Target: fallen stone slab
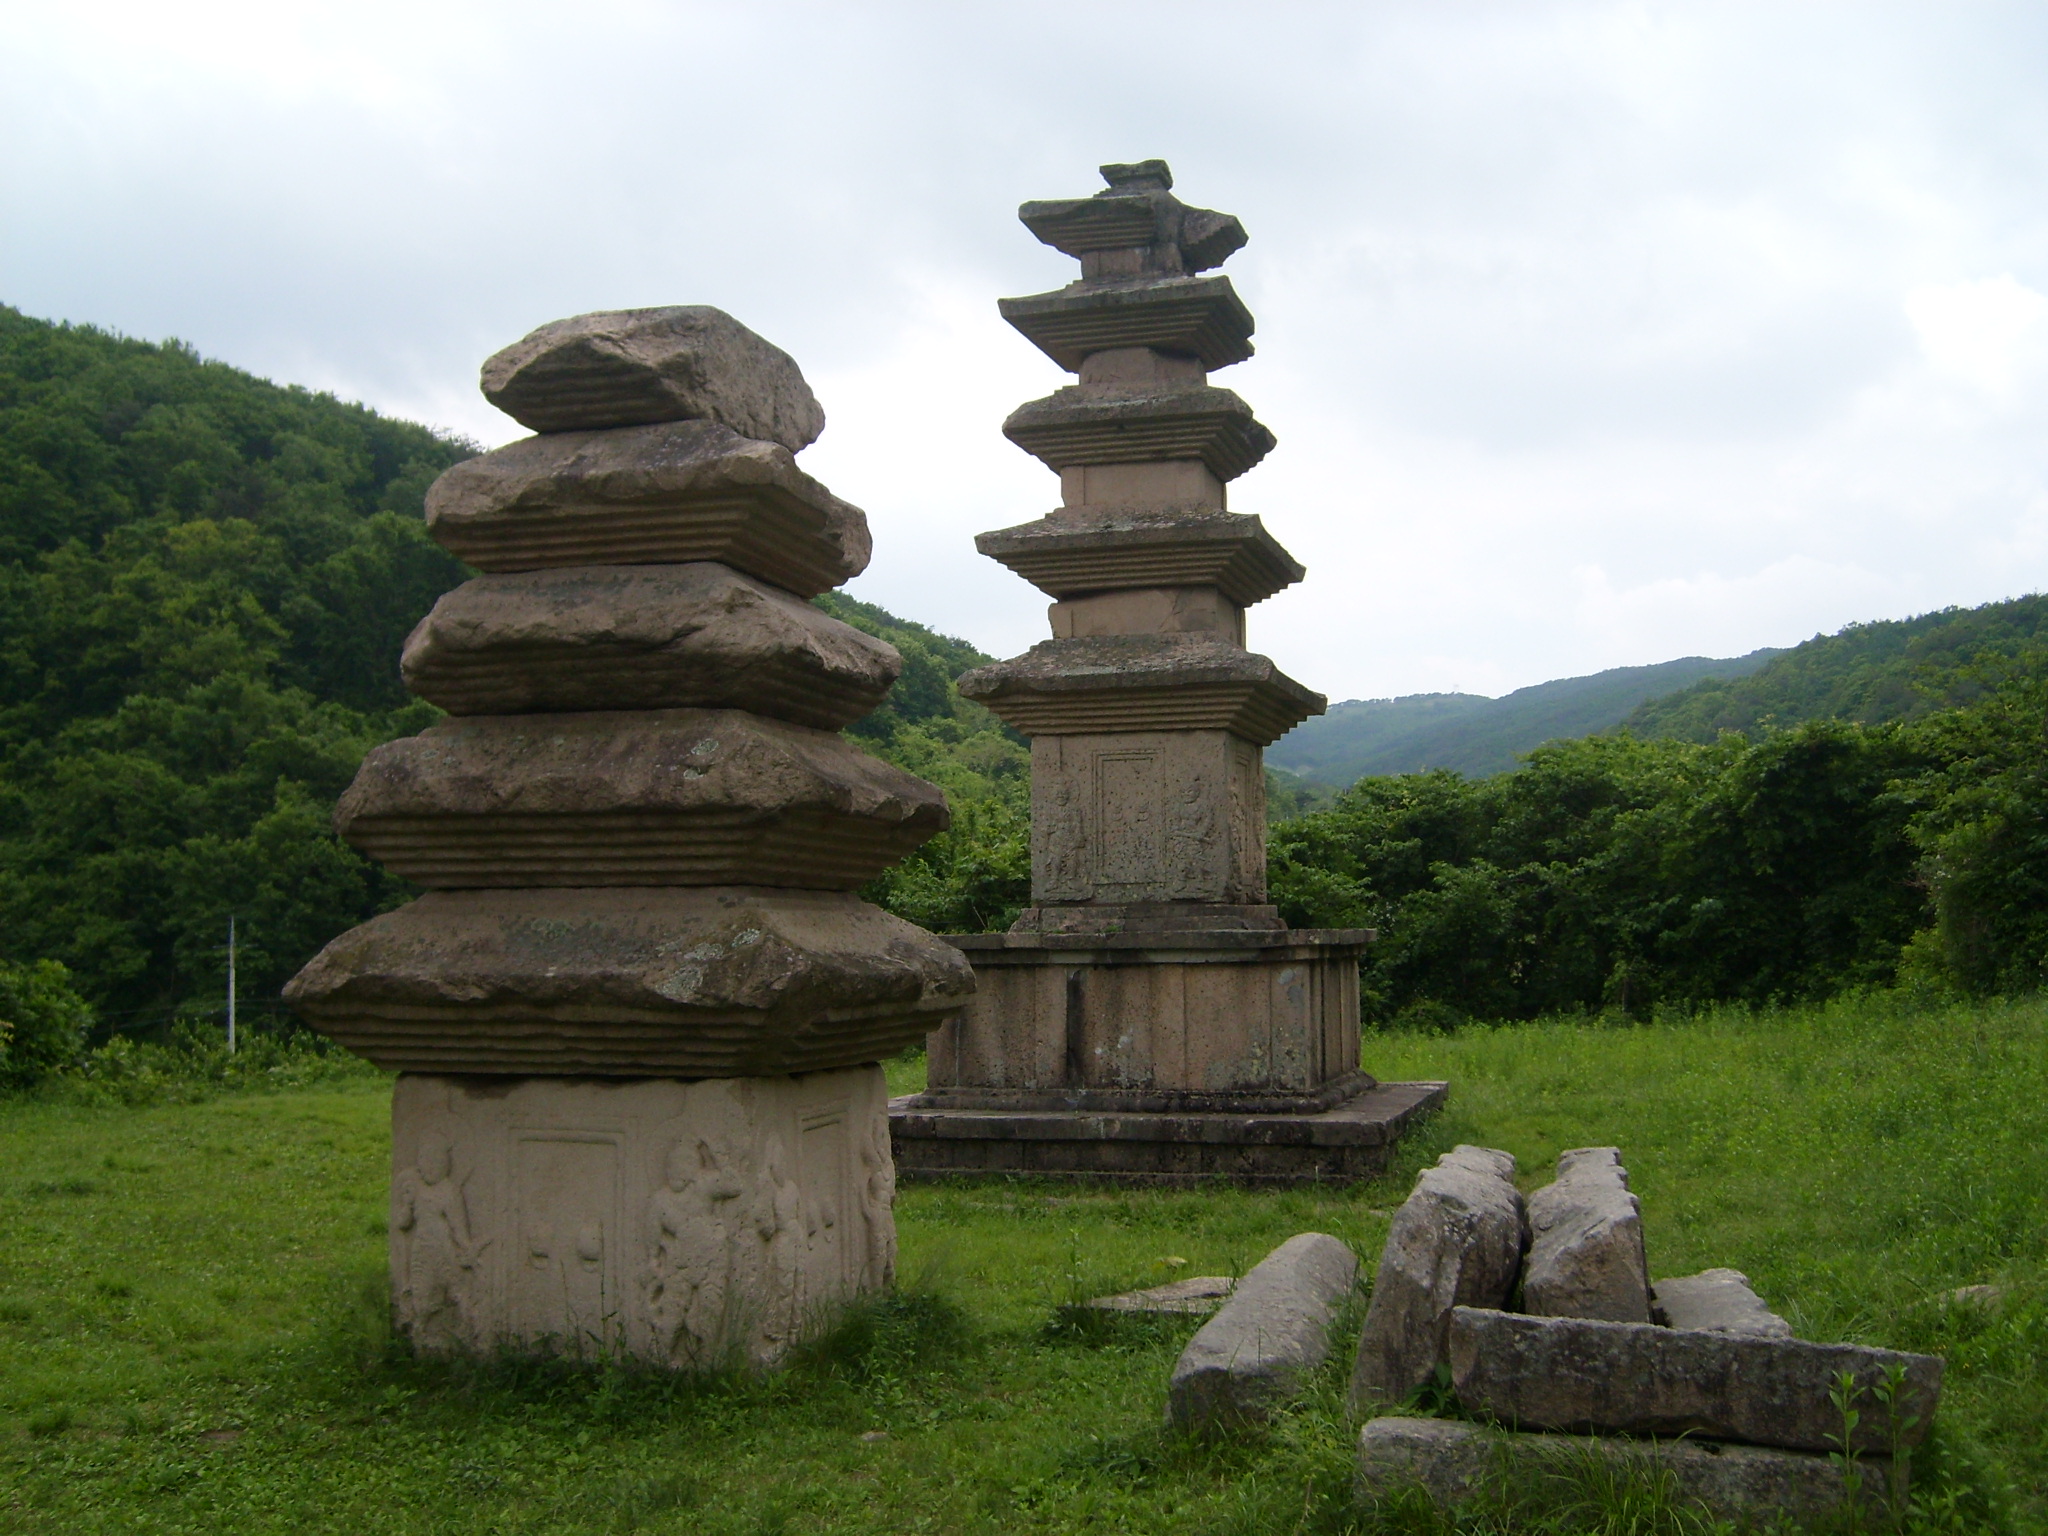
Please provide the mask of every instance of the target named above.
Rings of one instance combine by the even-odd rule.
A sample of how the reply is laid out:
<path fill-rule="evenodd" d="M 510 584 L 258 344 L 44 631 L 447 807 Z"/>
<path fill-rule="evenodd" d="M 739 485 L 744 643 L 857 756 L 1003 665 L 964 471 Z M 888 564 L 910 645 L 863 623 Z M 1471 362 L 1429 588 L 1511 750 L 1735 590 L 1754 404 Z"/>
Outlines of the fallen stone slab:
<path fill-rule="evenodd" d="M 1559 1156 L 1557 1181 L 1530 1195 L 1527 1208 L 1531 1239 L 1523 1273 L 1523 1309 L 1531 1314 L 1642 1323 L 1651 1322 L 1649 1283 L 1639 1202 L 1630 1191 L 1617 1147 L 1570 1149 Z"/>
<path fill-rule="evenodd" d="M 1328 1358 L 1330 1331 L 1339 1309 L 1356 1282 L 1357 1257 L 1339 1239 L 1320 1233 L 1303 1233 L 1286 1240 L 1239 1281 L 1231 1297 L 1188 1343 L 1171 1375 L 1167 1408 L 1168 1425 L 1190 1433 L 1210 1433 L 1234 1423 L 1261 1419 L 1296 1394 L 1304 1377 Z"/>
<path fill-rule="evenodd" d="M 1209 1315 L 1220 1307 L 1236 1285 L 1236 1278 L 1225 1276 L 1196 1276 L 1158 1286 L 1091 1299 L 1082 1304 L 1086 1308 L 1119 1313 Z"/>
<path fill-rule="evenodd" d="M 1504 1431 L 1455 1420 L 1385 1417 L 1369 1421 L 1360 1432 L 1354 1488 L 1358 1501 L 1369 1505 L 1418 1487 L 1445 1510 L 1493 1490 L 1541 1497 L 1543 1481 L 1554 1479 L 1563 1493 L 1574 1479 L 1590 1475 L 1602 1481 L 1631 1474 L 1664 1483 L 1673 1503 L 1693 1504 L 1715 1518 L 1744 1522 L 1784 1516 L 1802 1522 L 1826 1519 L 1847 1509 L 1849 1490 L 1844 1467 L 1825 1455 L 1695 1440 L 1632 1440 Z M 1856 1505 L 1867 1514 L 1887 1513 L 1891 1463 L 1884 1457 L 1862 1457 Z"/>
<path fill-rule="evenodd" d="M 1443 1356 L 1451 1312 L 1455 1306 L 1504 1307 L 1518 1275 L 1525 1239 L 1525 1205 L 1513 1182 L 1515 1160 L 1505 1152 L 1468 1145 L 1456 1147 L 1418 1177 L 1415 1189 L 1395 1215 L 1379 1265 L 1349 1390 L 1353 1413 L 1373 1405 L 1398 1403 L 1429 1380 Z"/>
<path fill-rule="evenodd" d="M 1716 1267 L 1691 1276 L 1656 1281 L 1653 1287 L 1653 1321 L 1671 1328 L 1788 1339 L 1793 1336 L 1790 1324 L 1768 1308 L 1740 1271 Z"/>
<path fill-rule="evenodd" d="M 1893 1365 L 1906 1370 L 1897 1410 L 1900 1445 L 1917 1445 L 1929 1430 L 1938 1399 L 1944 1361 L 1937 1357 L 1867 1347 L 1564 1318 L 1543 1318 L 1459 1306 L 1451 1315 L 1449 1355 L 1457 1397 L 1468 1410 L 1519 1428 L 1701 1436 L 1819 1452 L 1839 1449 L 1843 1415 L 1829 1396 L 1843 1372 L 1854 1373 L 1859 1421 L 1853 1433 L 1854 1448 L 1871 1454 L 1890 1450 L 1893 1418 L 1872 1392 Z"/>
<path fill-rule="evenodd" d="M 487 400 L 531 430 L 544 433 L 694 419 L 716 421 L 746 437 L 776 442 L 794 453 L 816 440 L 825 426 L 824 414 L 793 358 L 724 312 L 709 306 L 671 306 L 585 314 L 545 325 L 485 361 L 480 382 Z"/>

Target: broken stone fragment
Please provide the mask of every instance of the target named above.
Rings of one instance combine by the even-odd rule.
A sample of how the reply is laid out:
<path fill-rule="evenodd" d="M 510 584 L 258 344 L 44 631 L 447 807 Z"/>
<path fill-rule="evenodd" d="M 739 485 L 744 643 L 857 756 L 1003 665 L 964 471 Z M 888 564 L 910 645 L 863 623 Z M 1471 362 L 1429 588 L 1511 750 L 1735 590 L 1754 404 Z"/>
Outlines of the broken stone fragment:
<path fill-rule="evenodd" d="M 1629 1190 L 1617 1148 L 1572 1149 L 1559 1155 L 1557 1180 L 1529 1197 L 1527 1207 L 1531 1240 L 1523 1275 L 1523 1309 L 1531 1314 L 1648 1323 L 1651 1319 L 1648 1277 L 1639 1202 Z"/>
<path fill-rule="evenodd" d="M 1457 1420 L 1381 1417 L 1362 1426 L 1354 1491 L 1360 1502 L 1370 1504 L 1418 1487 L 1447 1512 L 1478 1497 L 1556 1478 L 1579 1480 L 1592 1470 L 1624 1487 L 1633 1479 L 1648 1487 L 1664 1484 L 1663 1500 L 1696 1506 L 1717 1519 L 1768 1525 L 1787 1517 L 1803 1522 L 1834 1519 L 1849 1505 L 1850 1488 L 1843 1465 L 1827 1456 L 1749 1446 L 1688 1441 L 1624 1440 L 1502 1431 Z M 1868 1514 L 1887 1513 L 1891 1468 L 1886 1457 L 1865 1457 L 1856 1504 Z"/>
<path fill-rule="evenodd" d="M 973 992 L 973 972 L 960 952 L 934 936 L 847 894 L 699 887 L 434 892 L 334 939 L 285 989 L 286 1001 L 324 1034 L 386 1069 L 450 1073 L 718 1077 L 811 1072 L 881 1060 L 914 1044 L 963 1006 Z"/>
<path fill-rule="evenodd" d="M 1255 516 L 1196 511 L 1152 513 L 1132 511 L 1080 516 L 1062 514 L 976 536 L 977 551 L 1001 563 L 1054 598 L 1133 588 L 1184 586 L 1211 586 L 1231 601 L 1249 607 L 1301 580 L 1305 572 Z"/>
<path fill-rule="evenodd" d="M 1226 1303 L 1189 1341 L 1170 1376 L 1166 1421 L 1186 1433 L 1212 1433 L 1238 1423 L 1262 1419 L 1299 1392 L 1307 1375 L 1328 1357 L 1332 1324 L 1355 1283 L 1358 1260 L 1345 1243 L 1322 1233 L 1302 1233 L 1288 1239 L 1243 1277 Z"/>
<path fill-rule="evenodd" d="M 1226 276 L 1208 277 L 1166 277 L 1107 287 L 1076 285 L 1050 293 L 998 300 L 1001 316 L 1067 371 L 1078 372 L 1087 356 L 1107 350 L 1140 347 L 1197 359 L 1205 369 L 1213 370 L 1238 363 L 1252 356 L 1253 318 Z"/>
<path fill-rule="evenodd" d="M 1042 242 L 1082 260 L 1084 279 L 1104 281 L 1153 273 L 1195 273 L 1219 265 L 1248 241 L 1237 217 L 1187 205 L 1171 194 L 1172 177 L 1166 162 L 1157 159 L 1098 168 L 1108 187 L 1088 198 L 1031 201 L 1020 206 L 1019 218 Z"/>
<path fill-rule="evenodd" d="M 896 650 L 783 591 L 709 562 L 673 566 L 600 566 L 481 576 L 444 595 L 407 640 L 400 667 L 410 690 L 456 715 L 732 706 L 832 731 L 879 706 L 901 668 Z"/>
<path fill-rule="evenodd" d="M 1256 420 L 1246 402 L 1230 390 L 1200 385 L 1095 393 L 1071 386 L 1017 408 L 1006 420 L 1002 430 L 1011 441 L 1055 470 L 1080 463 L 1091 465 L 1172 460 L 1198 460 L 1223 482 L 1241 476 L 1261 461 L 1277 443 L 1272 433 Z"/>
<path fill-rule="evenodd" d="M 336 807 L 336 831 L 368 855 L 428 887 L 470 887 L 745 884 L 833 889 L 853 889 L 948 825 L 944 794 L 936 786 L 858 751 L 839 735 L 736 710 L 680 710 L 454 718 L 372 750 Z"/>
<path fill-rule="evenodd" d="M 1155 1287 L 1090 1299 L 1082 1306 L 1096 1310 L 1121 1313 L 1173 1315 L 1208 1315 L 1216 1311 L 1234 1288 L 1236 1279 L 1226 1276 L 1197 1276 Z"/>
<path fill-rule="evenodd" d="M 1222 729 L 1257 746 L 1269 744 L 1304 719 L 1324 712 L 1326 700 L 1280 672 L 1270 659 L 1201 634 L 1100 636 L 1042 642 L 1022 656 L 974 669 L 958 679 L 959 691 L 1027 735 L 1101 732 Z"/>
<path fill-rule="evenodd" d="M 794 453 L 817 439 L 824 427 L 824 415 L 793 358 L 723 312 L 710 306 L 673 306 L 586 314 L 545 325 L 485 361 L 480 382 L 487 400 L 531 430 L 546 433 L 690 420 L 714 421 L 746 437 L 775 442 Z"/>
<path fill-rule="evenodd" d="M 1513 1289 L 1525 1244 L 1525 1205 L 1513 1181 L 1516 1160 L 1507 1152 L 1467 1145 L 1456 1147 L 1419 1175 L 1415 1189 L 1393 1218 L 1378 1269 L 1351 1382 L 1350 1401 L 1355 1414 L 1375 1405 L 1398 1403 L 1429 1381 L 1443 1357 L 1453 1307 L 1503 1307 Z"/>
<path fill-rule="evenodd" d="M 1455 1388 L 1463 1407 L 1507 1424 L 1536 1429 L 1666 1435 L 1686 1434 L 1819 1452 L 1838 1450 L 1844 1415 L 1829 1395 L 1845 1371 L 1856 1380 L 1854 1449 L 1882 1453 L 1894 1442 L 1911 1447 L 1923 1440 L 1935 1412 L 1944 1365 L 1937 1357 L 1865 1347 L 1567 1318 L 1542 1318 L 1462 1306 L 1453 1311 L 1448 1346 Z M 1894 1364 L 1907 1373 L 1895 1410 L 1880 1404 L 1873 1391 Z"/>
<path fill-rule="evenodd" d="M 807 598 L 829 590 L 865 569 L 872 547 L 865 515 L 797 468 L 785 447 L 748 438 L 709 421 L 684 421 L 604 431 L 566 432 L 523 439 L 451 467 L 434 482 L 425 499 L 429 534 L 473 567 L 492 572 L 610 564 L 672 564 L 714 560 Z"/>
<path fill-rule="evenodd" d="M 1769 1310 L 1740 1271 L 1716 1267 L 1692 1276 L 1657 1281 L 1652 1289 L 1653 1321 L 1672 1328 L 1784 1338 L 1793 1337 L 1789 1322 Z"/>

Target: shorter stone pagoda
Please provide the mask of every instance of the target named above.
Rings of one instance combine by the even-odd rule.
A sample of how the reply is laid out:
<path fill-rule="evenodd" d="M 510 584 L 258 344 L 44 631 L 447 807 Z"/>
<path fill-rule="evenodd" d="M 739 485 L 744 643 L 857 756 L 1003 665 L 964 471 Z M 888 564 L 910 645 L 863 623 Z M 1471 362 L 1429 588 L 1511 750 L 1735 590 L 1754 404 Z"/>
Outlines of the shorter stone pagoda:
<path fill-rule="evenodd" d="M 1326 703 L 1245 645 L 1245 611 L 1305 574 L 1257 518 L 1228 511 L 1225 486 L 1263 459 L 1275 440 L 1236 393 L 1208 384 L 1208 373 L 1250 357 L 1253 319 L 1225 275 L 1204 275 L 1246 242 L 1237 218 L 1181 203 L 1163 161 L 1102 167 L 1108 189 L 1087 198 L 1025 203 L 1019 217 L 1040 240 L 1081 261 L 1081 281 L 1053 293 L 1000 301 L 1004 317 L 1078 381 L 1011 414 L 1004 433 L 1061 477 L 1062 506 L 1041 520 L 979 536 L 977 547 L 1050 595 L 1053 640 L 961 678 L 960 689 L 1032 739 L 1032 905 L 1007 934 L 954 936 L 978 973 L 975 1002 L 930 1038 L 928 1091 L 891 1106 L 898 1165 L 907 1173 L 1073 1172 L 1140 1180 L 1355 1178 L 1379 1171 L 1400 1128 L 1442 1096 L 1442 1084 L 1381 1085 L 1359 1066 L 1358 958 L 1372 935 L 1362 930 L 1288 930 L 1266 896 L 1264 748 Z"/>
<path fill-rule="evenodd" d="M 894 649 L 827 616 L 807 600 L 863 569 L 870 553 L 865 516 L 797 468 L 793 456 L 823 430 L 823 415 L 792 359 L 716 309 L 681 307 L 589 315 L 542 328 L 485 364 L 485 395 L 537 434 L 449 469 L 428 494 L 429 533 L 483 574 L 444 596 L 406 642 L 401 667 L 411 690 L 449 712 L 436 726 L 371 751 L 336 811 L 339 832 L 427 893 L 335 939 L 288 985 L 285 997 L 316 1029 L 399 1075 L 394 1089 L 390 1251 L 395 1326 L 420 1351 L 628 1356 L 666 1367 L 770 1362 L 852 1297 L 887 1285 L 894 1265 L 893 1176 L 881 1060 L 922 1038 L 971 994 L 973 976 L 959 951 L 851 893 L 947 824 L 940 790 L 852 748 L 837 730 L 881 703 L 901 665 Z"/>

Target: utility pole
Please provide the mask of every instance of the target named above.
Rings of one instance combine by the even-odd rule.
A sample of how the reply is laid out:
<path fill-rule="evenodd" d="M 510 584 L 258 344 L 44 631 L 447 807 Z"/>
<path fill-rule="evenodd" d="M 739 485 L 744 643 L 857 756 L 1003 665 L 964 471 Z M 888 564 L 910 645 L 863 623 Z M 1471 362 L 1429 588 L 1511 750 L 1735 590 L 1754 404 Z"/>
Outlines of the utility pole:
<path fill-rule="evenodd" d="M 227 958 L 227 1051 L 233 1055 L 237 1048 L 237 1021 L 236 956 L 235 919 L 231 915 L 229 925 Z"/>

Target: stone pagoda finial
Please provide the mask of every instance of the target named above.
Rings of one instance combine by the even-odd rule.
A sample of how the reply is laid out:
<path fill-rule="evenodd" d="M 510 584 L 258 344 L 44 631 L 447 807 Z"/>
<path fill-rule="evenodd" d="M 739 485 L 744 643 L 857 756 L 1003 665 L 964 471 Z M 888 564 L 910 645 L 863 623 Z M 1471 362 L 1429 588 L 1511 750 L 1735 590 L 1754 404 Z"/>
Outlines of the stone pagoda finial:
<path fill-rule="evenodd" d="M 854 749 L 838 730 L 880 704 L 902 665 L 894 649 L 826 615 L 807 600 L 859 572 L 870 557 L 865 516 L 797 468 L 792 456 L 822 430 L 823 414 L 791 358 L 718 309 L 679 307 L 586 315 L 541 328 L 484 365 L 485 394 L 537 434 L 452 467 L 428 492 L 428 532 L 482 574 L 443 597 L 406 642 L 401 666 L 410 689 L 449 712 L 439 724 L 371 751 L 337 808 L 337 830 L 427 893 L 335 939 L 289 984 L 285 996 L 318 1030 L 399 1075 L 394 1091 L 391 1253 L 395 1320 L 425 1353 L 523 1348 L 700 1367 L 772 1360 L 844 1300 L 887 1284 L 894 1258 L 893 1179 L 880 1060 L 921 1038 L 972 993 L 971 971 L 956 950 L 852 894 L 948 823 L 938 788 Z"/>
<path fill-rule="evenodd" d="M 1042 242 L 1082 260 L 1083 281 L 1098 282 L 1148 275 L 1192 275 L 1220 265 L 1248 240 L 1236 216 L 1188 206 L 1171 195 L 1172 175 L 1165 161 L 1156 159 L 1127 164 L 1104 165 L 1099 169 L 1108 187 L 1090 198 L 1026 202 L 1020 209 L 1020 219 Z"/>

